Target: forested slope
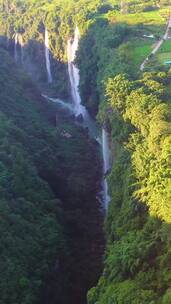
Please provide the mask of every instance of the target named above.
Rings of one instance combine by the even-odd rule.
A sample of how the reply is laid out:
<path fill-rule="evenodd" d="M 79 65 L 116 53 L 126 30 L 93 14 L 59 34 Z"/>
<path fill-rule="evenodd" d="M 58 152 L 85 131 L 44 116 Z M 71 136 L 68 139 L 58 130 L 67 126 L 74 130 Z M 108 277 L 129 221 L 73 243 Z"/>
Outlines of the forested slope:
<path fill-rule="evenodd" d="M 53 303 L 57 301 L 61 303 L 84 300 L 86 291 L 97 279 L 97 274 L 100 270 L 101 263 L 99 253 L 95 256 L 92 248 L 95 239 L 98 243 L 102 235 L 101 227 L 101 216 L 98 210 L 96 198 L 96 190 L 99 186 L 101 170 L 97 165 L 98 157 L 97 145 L 87 138 L 87 134 L 79 127 L 74 125 L 70 117 L 64 113 L 57 111 L 57 107 L 49 105 L 41 96 L 29 77 L 23 72 L 5 52 L 1 50 L 0 55 L 0 118 L 0 164 L 1 168 L 0 181 L 1 202 L 0 206 L 1 214 L 1 254 L 0 265 L 1 271 L 0 288 L 1 292 L 0 303 L 37 303 L 41 298 L 41 303 Z M 87 257 L 92 260 L 92 264 L 86 262 Z M 90 268 L 95 270 L 90 274 Z M 68 139 L 65 134 L 70 134 Z"/>
<path fill-rule="evenodd" d="M 88 295 L 88 304 L 97 303 L 101 304 L 112 303 L 134 303 L 138 304 L 148 303 L 169 304 L 171 300 L 170 294 L 171 276 L 169 267 L 170 263 L 170 229 L 171 219 L 170 215 L 171 201 L 171 127 L 170 86 L 171 80 L 169 67 L 163 66 L 159 67 L 156 71 L 152 69 L 142 75 L 139 69 L 138 61 L 135 57 L 133 36 L 138 38 L 143 28 L 133 25 L 113 23 L 109 18 L 109 22 L 101 19 L 91 26 L 87 34 L 81 41 L 78 62 L 81 73 L 81 90 L 84 101 L 94 114 L 99 109 L 97 118 L 101 124 L 106 127 L 111 135 L 111 144 L 113 164 L 108 180 L 110 188 L 111 200 L 105 224 L 107 243 L 103 274 L 100 279 L 97 287 L 91 290 Z"/>
<path fill-rule="evenodd" d="M 11 1 L 1 1 L 2 5 L 0 29 L 3 47 L 13 53 L 15 32 L 22 34 L 26 54 L 32 59 L 40 57 L 40 64 L 43 58 L 41 50 L 44 40 L 45 25 L 49 31 L 51 56 L 58 61 L 59 73 L 55 83 L 59 95 L 68 96 L 68 86 L 66 74 L 66 52 L 67 40 L 72 34 L 77 23 L 82 34 L 76 61 L 80 69 L 80 90 L 83 102 L 97 121 L 109 131 L 113 164 L 108 176 L 111 200 L 105 223 L 105 230 L 107 243 L 104 259 L 104 270 L 97 286 L 88 292 L 88 304 L 171 304 L 171 240 L 170 236 L 171 228 L 171 187 L 170 182 L 171 154 L 170 95 L 171 75 L 169 67 L 162 65 L 156 70 L 150 69 L 142 74 L 139 68 L 143 60 L 150 52 L 152 46 L 163 33 L 169 16 L 168 1 L 93 1 L 89 0 L 71 1 Z M 94 185 L 98 190 L 100 171 L 96 144 L 89 141 L 86 133 L 62 120 L 56 128 L 49 126 L 45 117 L 47 112 L 50 121 L 55 124 L 52 107 L 47 107 L 35 88 L 31 85 L 30 80 L 14 67 L 11 61 L 10 68 L 5 59 L 6 54 L 2 53 L 1 67 L 0 71 L 2 85 L 0 109 L 2 113 L 2 139 L 9 138 L 10 145 L 5 139 L 2 148 L 9 153 L 10 161 L 3 151 L 2 172 L 2 187 L 3 193 L 17 197 L 17 201 L 28 200 L 32 203 L 39 201 L 38 192 L 42 197 L 43 205 L 37 204 L 41 209 L 36 222 L 43 222 L 48 233 L 46 242 L 50 245 L 42 258 L 42 264 L 53 261 L 55 256 L 67 251 L 67 271 L 70 277 L 64 277 L 70 281 L 69 289 L 75 296 L 79 290 L 85 292 L 90 287 L 89 274 L 95 286 L 100 263 L 96 263 L 96 251 L 100 232 L 93 228 L 98 227 L 97 215 L 87 223 L 94 198 Z M 32 297 L 40 291 L 40 281 L 47 269 L 41 268 L 41 274 L 36 271 L 28 276 L 23 266 L 21 279 L 14 291 L 3 302 L 20 301 L 17 297 L 22 294 L 25 303 L 33 303 Z M 53 297 L 50 303 L 54 303 L 60 294 L 53 281 Z M 63 128 L 73 135 L 69 140 L 70 145 L 63 136 Z M 39 224 L 34 235 L 41 241 L 42 232 Z M 154 34 L 154 42 L 144 38 L 144 34 Z M 35 292 L 31 293 L 29 287 L 33 285 L 32 279 L 36 281 Z M 39 103 L 32 103 L 34 89 Z M 42 247 L 47 245 L 41 242 L 37 251 L 42 253 Z M 80 300 L 80 295 L 73 298 L 73 304 Z M 78 253 L 83 255 L 81 260 L 75 261 Z M 11 276 L 12 288 L 17 280 Z M 13 265 L 21 266 L 18 258 Z M 93 208 L 93 214 L 98 206 L 97 201 Z M 11 217 L 5 225 L 11 226 Z M 61 300 L 67 303 L 68 299 L 63 296 Z M 23 175 L 21 167 L 29 173 Z M 9 174 L 11 183 L 5 181 Z M 12 212 L 5 209 L 7 216 Z M 88 237 L 91 241 L 91 247 L 87 242 Z M 8 205 L 11 198 L 5 198 Z M 61 225 L 64 231 L 65 236 L 61 233 Z M 6 257 L 6 244 L 3 248 Z M 44 62 L 40 68 L 42 74 Z M 12 227 L 10 239 L 14 232 Z M 46 214 L 47 223 L 43 220 Z M 52 292 L 48 287 L 48 295 Z M 8 293 L 4 291 L 3 298 Z M 23 294 L 18 288 L 22 287 Z M 49 228 L 49 221 L 53 223 Z"/>
<path fill-rule="evenodd" d="M 170 294 L 171 276 L 169 267 L 170 263 L 170 229 L 171 219 L 170 215 L 171 201 L 171 127 L 170 86 L 171 80 L 169 67 L 163 66 L 159 67 L 156 71 L 152 69 L 142 75 L 139 69 L 138 60 L 139 53 L 134 51 L 135 44 L 135 38 L 141 35 L 143 29 L 141 26 L 116 23 L 110 17 L 108 21 L 101 19 L 89 28 L 87 35 L 82 38 L 78 59 L 81 75 L 81 90 L 84 102 L 94 114 L 98 111 L 97 120 L 107 128 L 111 136 L 111 144 L 113 164 L 108 180 L 110 188 L 111 200 L 105 225 L 106 231 L 107 245 L 104 264 L 104 270 L 97 287 L 88 292 L 88 303 L 92 304 L 97 303 L 101 304 L 112 303 L 134 303 L 138 304 L 148 303 L 169 304 L 171 300 Z M 161 28 L 157 24 L 155 28 Z"/>
<path fill-rule="evenodd" d="M 40 124 L 41 115 L 37 112 L 39 107 L 30 98 L 27 92 L 30 88 L 30 84 L 28 79 L 23 79 L 13 61 L 1 50 L 0 73 L 0 138 L 0 162 L 1 172 L 0 176 L 1 210 L 1 253 L 0 266 L 1 270 L 0 291 L 1 289 L 0 303 L 34 303 L 36 299 L 40 296 L 40 289 L 48 273 L 66 250 L 66 246 L 61 225 L 62 215 L 60 205 L 60 201 L 56 199 L 47 182 L 40 177 L 39 170 L 40 170 L 36 164 L 36 157 L 48 148 L 48 139 L 42 139 L 49 136 L 49 144 L 52 136 L 48 130 Z M 44 166 L 45 159 L 41 158 L 40 162 L 41 166 Z"/>
<path fill-rule="evenodd" d="M 170 157 L 171 145 L 170 97 L 167 93 L 167 87 L 170 83 L 170 73 L 145 73 L 142 78 L 135 81 L 129 80 L 126 75 L 118 75 L 114 78 L 109 79 L 106 85 L 106 96 L 105 103 L 99 117 L 102 121 L 107 118 L 108 124 L 115 147 L 115 162 L 109 177 L 109 182 L 112 198 L 106 222 L 107 245 L 104 272 L 99 282 L 98 287 L 90 291 L 88 303 L 134 303 L 138 304 L 149 303 L 170 303 L 170 289 L 171 283 L 170 260 L 171 241 L 170 237 L 171 227 L 171 182 L 170 178 L 171 170 L 171 161 Z"/>

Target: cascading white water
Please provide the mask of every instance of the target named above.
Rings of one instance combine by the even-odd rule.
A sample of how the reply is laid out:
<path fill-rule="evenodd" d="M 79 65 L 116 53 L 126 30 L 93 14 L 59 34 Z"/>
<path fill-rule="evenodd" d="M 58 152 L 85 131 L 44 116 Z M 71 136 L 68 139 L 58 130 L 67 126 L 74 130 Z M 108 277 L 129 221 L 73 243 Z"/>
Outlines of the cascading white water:
<path fill-rule="evenodd" d="M 23 38 L 21 34 L 17 33 L 15 35 L 15 39 L 14 54 L 15 62 L 18 63 L 22 63 L 23 65 L 24 61 L 24 52 L 23 48 L 24 48 Z M 20 50 L 18 50 L 18 45 L 20 48 Z"/>
<path fill-rule="evenodd" d="M 19 34 L 18 37 L 18 42 L 20 46 L 21 52 L 21 63 L 24 64 L 24 45 L 23 38 L 21 34 Z"/>
<path fill-rule="evenodd" d="M 45 98 L 45 99 L 54 103 L 56 103 L 63 108 L 69 110 L 72 114 L 73 112 L 73 108 L 71 104 L 65 102 L 58 98 L 53 98 L 48 96 L 44 94 L 41 95 Z"/>
<path fill-rule="evenodd" d="M 77 116 L 82 115 L 85 120 L 86 113 L 86 110 L 84 106 L 81 105 L 81 100 L 79 92 L 79 83 L 80 81 L 79 70 L 74 63 L 75 58 L 76 56 L 76 52 L 78 49 L 79 39 L 80 37 L 78 27 L 76 27 L 75 31 L 74 40 L 70 39 L 68 41 L 67 51 L 68 59 L 68 70 L 71 87 L 71 93 L 74 105 L 74 110 L 75 116 Z"/>
<path fill-rule="evenodd" d="M 18 44 L 18 33 L 16 33 L 15 36 L 15 40 L 14 51 L 14 55 L 15 61 L 17 64 L 18 60 L 18 52 L 17 48 Z"/>
<path fill-rule="evenodd" d="M 49 41 L 49 38 L 48 31 L 45 27 L 45 55 L 46 65 L 47 75 L 48 83 L 52 83 L 53 79 L 52 78 L 51 68 L 50 59 Z"/>
<path fill-rule="evenodd" d="M 80 79 L 79 70 L 74 63 L 75 57 L 76 57 L 76 53 L 78 49 L 79 41 L 80 36 L 78 27 L 76 26 L 75 32 L 73 41 L 71 38 L 68 41 L 67 47 L 68 65 L 68 71 L 71 89 L 71 93 L 73 104 L 74 109 L 73 109 L 75 117 L 81 116 L 83 119 L 83 126 L 88 128 L 89 130 L 90 136 L 93 137 L 99 142 L 100 140 L 98 135 L 98 131 L 96 125 L 93 120 L 90 116 L 87 110 L 81 103 L 81 99 L 79 91 L 79 85 Z"/>
<path fill-rule="evenodd" d="M 103 161 L 103 171 L 104 175 L 103 184 L 103 198 L 106 211 L 107 210 L 110 199 L 110 197 L 108 193 L 108 185 L 106 177 L 107 174 L 110 169 L 110 156 L 109 141 L 109 137 L 107 132 L 103 127 L 102 132 L 102 143 Z"/>
<path fill-rule="evenodd" d="M 104 174 L 105 174 L 109 171 L 110 167 L 110 156 L 109 143 L 109 139 L 107 131 L 103 128 L 102 131 L 102 145 L 103 151 L 104 167 Z"/>
<path fill-rule="evenodd" d="M 68 61 L 68 72 L 70 81 L 72 98 L 74 105 L 74 113 L 76 117 L 80 115 L 82 116 L 84 124 L 89 130 L 91 136 L 93 133 L 93 137 L 102 145 L 103 159 L 103 171 L 104 175 L 103 184 L 103 200 L 105 209 L 107 209 L 110 198 L 108 194 L 108 187 L 107 180 L 105 176 L 110 168 L 110 153 L 108 135 L 105 129 L 103 127 L 102 134 L 102 143 L 97 134 L 98 133 L 93 131 L 97 129 L 94 123 L 85 107 L 81 104 L 81 100 L 79 90 L 79 84 L 80 80 L 79 69 L 75 66 L 74 62 L 78 48 L 79 40 L 80 36 L 78 27 L 76 27 L 73 41 L 71 38 L 68 41 L 67 49 Z"/>

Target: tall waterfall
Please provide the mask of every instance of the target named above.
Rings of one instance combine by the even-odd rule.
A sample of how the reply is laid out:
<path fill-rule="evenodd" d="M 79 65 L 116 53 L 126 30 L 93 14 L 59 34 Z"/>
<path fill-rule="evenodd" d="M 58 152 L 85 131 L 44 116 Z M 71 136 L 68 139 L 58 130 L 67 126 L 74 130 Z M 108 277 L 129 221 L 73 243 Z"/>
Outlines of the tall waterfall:
<path fill-rule="evenodd" d="M 103 171 L 104 175 L 103 184 L 103 197 L 105 208 L 106 209 L 108 208 L 108 204 L 110 200 L 110 197 L 108 193 L 108 185 L 106 177 L 106 175 L 108 172 L 110 168 L 110 157 L 109 140 L 107 131 L 103 128 L 102 131 L 102 143 L 103 161 Z"/>
<path fill-rule="evenodd" d="M 71 92 L 72 98 L 74 105 L 74 110 L 75 116 L 77 116 L 82 115 L 85 120 L 87 112 L 85 107 L 81 105 L 81 100 L 79 92 L 79 83 L 80 81 L 79 70 L 74 63 L 74 61 L 76 56 L 76 52 L 78 48 L 79 40 L 80 37 L 78 27 L 76 27 L 75 31 L 74 40 L 70 39 L 68 41 L 67 51 L 68 59 L 68 70 L 71 88 Z"/>
<path fill-rule="evenodd" d="M 74 61 L 76 57 L 76 53 L 78 49 L 79 40 L 80 36 L 78 27 L 76 26 L 74 37 L 74 39 L 69 38 L 67 46 L 68 67 L 68 71 L 71 89 L 71 93 L 73 104 L 74 109 L 73 109 L 75 117 L 81 116 L 83 119 L 83 125 L 89 129 L 90 136 L 96 138 L 97 141 L 99 141 L 98 132 L 96 125 L 92 118 L 90 116 L 87 110 L 81 103 L 81 99 L 79 91 L 79 85 L 80 79 L 79 70 L 76 66 L 74 62 Z"/>
<path fill-rule="evenodd" d="M 53 79 L 52 78 L 51 68 L 50 59 L 49 41 L 49 38 L 48 31 L 45 27 L 45 55 L 46 65 L 47 75 L 48 83 L 52 83 Z"/>
<path fill-rule="evenodd" d="M 22 63 L 23 65 L 24 61 L 24 47 L 23 38 L 21 34 L 17 33 L 15 35 L 15 39 L 14 54 L 15 62 L 18 63 Z"/>
<path fill-rule="evenodd" d="M 23 38 L 21 34 L 19 34 L 18 38 L 19 46 L 20 44 L 21 56 L 21 63 L 24 64 L 24 45 Z"/>
<path fill-rule="evenodd" d="M 74 62 L 78 48 L 79 40 L 80 36 L 78 27 L 76 27 L 73 41 L 71 38 L 68 41 L 67 47 L 68 65 L 68 71 L 71 88 L 71 92 L 74 108 L 74 113 L 76 117 L 80 115 L 82 116 L 84 123 L 84 124 L 89 130 L 91 136 L 93 133 L 93 137 L 102 145 L 103 159 L 103 164 L 104 162 L 103 169 L 104 176 L 103 183 L 103 200 L 105 209 L 107 209 L 108 204 L 110 200 L 110 198 L 108 194 L 108 186 L 107 181 L 105 176 L 108 171 L 110 168 L 110 155 L 108 135 L 105 129 L 103 127 L 102 134 L 102 143 L 99 137 L 97 131 L 97 129 L 94 122 L 91 118 L 88 112 L 85 107 L 81 104 L 81 99 L 79 91 L 79 85 L 80 79 L 79 70 L 74 63 Z"/>
<path fill-rule="evenodd" d="M 14 53 L 15 62 L 17 63 L 18 61 L 18 57 L 19 59 L 18 54 L 18 48 L 17 50 L 18 42 L 18 33 L 16 33 L 15 36 L 15 40 Z"/>

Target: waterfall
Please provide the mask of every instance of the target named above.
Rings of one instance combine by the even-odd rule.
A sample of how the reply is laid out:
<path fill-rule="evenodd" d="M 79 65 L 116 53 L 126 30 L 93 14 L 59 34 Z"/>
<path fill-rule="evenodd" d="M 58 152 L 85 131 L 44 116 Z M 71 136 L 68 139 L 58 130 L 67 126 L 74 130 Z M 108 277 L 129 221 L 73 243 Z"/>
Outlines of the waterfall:
<path fill-rule="evenodd" d="M 70 39 L 68 41 L 67 51 L 68 59 L 68 70 L 71 88 L 71 92 L 72 98 L 74 105 L 74 110 L 75 116 L 83 115 L 82 116 L 84 120 L 86 120 L 87 112 L 85 107 L 81 105 L 81 100 L 79 92 L 79 83 L 80 81 L 79 70 L 74 63 L 75 58 L 76 56 L 76 52 L 78 48 L 79 40 L 80 37 L 78 27 L 76 27 L 75 31 L 74 40 Z"/>
<path fill-rule="evenodd" d="M 24 45 L 23 38 L 21 34 L 19 34 L 18 37 L 18 42 L 20 46 L 21 54 L 21 63 L 24 64 Z"/>
<path fill-rule="evenodd" d="M 103 128 L 102 131 L 102 143 L 103 161 L 103 171 L 104 175 L 103 184 L 103 197 L 105 208 L 106 209 L 108 208 L 109 200 L 110 202 L 110 197 L 108 193 L 108 185 L 106 177 L 106 175 L 108 172 L 110 168 L 110 154 L 109 143 L 109 139 L 107 131 Z"/>
<path fill-rule="evenodd" d="M 108 194 L 108 187 L 107 180 L 105 176 L 110 168 L 110 155 L 108 135 L 107 131 L 103 128 L 102 131 L 102 143 L 98 135 L 97 128 L 94 121 L 91 118 L 87 110 L 81 103 L 81 99 L 79 91 L 79 85 L 80 79 L 79 70 L 76 66 L 74 62 L 78 48 L 80 35 L 78 27 L 76 27 L 74 37 L 74 39 L 69 38 L 67 46 L 68 66 L 68 71 L 71 89 L 71 93 L 74 109 L 74 113 L 76 117 L 81 115 L 83 119 L 83 123 L 89 130 L 91 136 L 92 134 L 94 138 L 102 145 L 103 159 L 103 171 L 104 175 L 103 182 L 103 201 L 105 209 L 107 209 L 110 198 Z"/>
<path fill-rule="evenodd" d="M 109 171 L 110 167 L 110 155 L 109 144 L 109 140 L 107 131 L 103 128 L 102 131 L 102 145 L 103 151 L 104 167 L 104 174 L 105 174 Z"/>
<path fill-rule="evenodd" d="M 18 60 L 18 48 L 17 50 L 18 44 L 18 33 L 16 33 L 15 36 L 15 40 L 14 51 L 14 55 L 15 61 L 17 64 Z"/>
<path fill-rule="evenodd" d="M 52 81 L 51 65 L 50 62 L 50 57 L 49 42 L 49 38 L 48 31 L 45 27 L 45 55 L 46 65 L 47 75 L 48 83 L 52 83 L 53 79 Z"/>
<path fill-rule="evenodd" d="M 73 113 L 73 108 L 71 104 L 65 102 L 58 98 L 53 98 L 48 96 L 44 94 L 42 94 L 42 98 L 43 97 L 47 100 L 57 104 L 63 108 L 64 109 L 66 109 L 72 113 Z"/>
<path fill-rule="evenodd" d="M 23 65 L 24 61 L 24 47 L 23 38 L 21 34 L 17 33 L 15 35 L 14 55 L 15 61 L 17 63 L 22 63 Z M 20 51 L 19 49 L 20 46 Z"/>
<path fill-rule="evenodd" d="M 74 39 L 69 38 L 67 45 L 68 68 L 68 71 L 71 89 L 71 95 L 73 104 L 73 108 L 74 114 L 76 117 L 81 116 L 83 120 L 83 123 L 82 123 L 84 127 L 88 128 L 90 136 L 94 138 L 99 142 L 100 142 L 97 127 L 95 123 L 89 114 L 86 108 L 81 103 L 81 99 L 79 91 L 79 85 L 80 79 L 79 70 L 76 66 L 74 62 L 74 61 L 76 57 L 76 53 L 78 49 L 79 41 L 80 36 L 78 27 L 76 26 L 74 37 Z"/>

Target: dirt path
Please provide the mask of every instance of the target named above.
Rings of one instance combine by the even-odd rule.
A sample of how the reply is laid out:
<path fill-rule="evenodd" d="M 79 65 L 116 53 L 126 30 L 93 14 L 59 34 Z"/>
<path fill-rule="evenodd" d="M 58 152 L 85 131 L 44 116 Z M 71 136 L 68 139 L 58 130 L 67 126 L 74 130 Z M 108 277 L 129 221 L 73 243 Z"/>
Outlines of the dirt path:
<path fill-rule="evenodd" d="M 171 15 L 167 26 L 166 31 L 162 38 L 157 43 L 148 57 L 146 57 L 146 58 L 143 62 L 140 67 L 140 71 L 143 71 L 145 67 L 145 66 L 149 60 L 149 56 L 152 55 L 156 54 L 156 53 L 159 49 L 165 40 L 169 39 L 168 38 L 169 31 L 171 27 Z"/>

